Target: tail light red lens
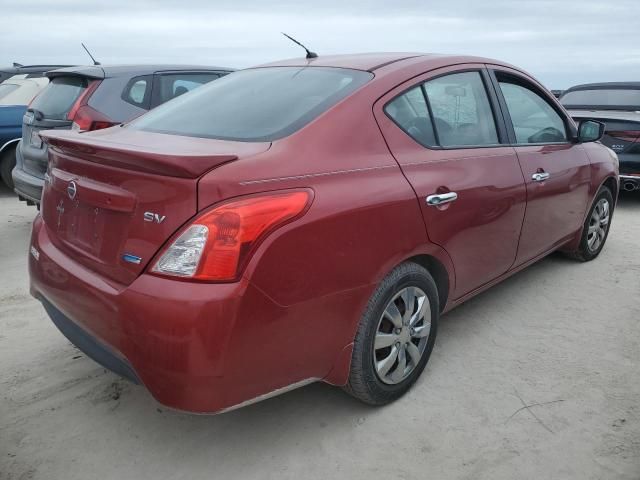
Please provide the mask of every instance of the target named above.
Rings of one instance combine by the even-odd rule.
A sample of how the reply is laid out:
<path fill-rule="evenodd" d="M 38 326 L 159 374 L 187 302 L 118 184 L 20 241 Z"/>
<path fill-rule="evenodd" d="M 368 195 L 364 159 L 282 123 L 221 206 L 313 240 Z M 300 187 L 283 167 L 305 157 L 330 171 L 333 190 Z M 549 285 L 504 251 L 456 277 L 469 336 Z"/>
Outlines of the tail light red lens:
<path fill-rule="evenodd" d="M 97 130 L 110 127 L 115 125 L 118 123 L 112 122 L 109 118 L 87 105 L 84 105 L 77 109 L 75 116 L 73 119 L 72 129 L 79 131 L 88 131 Z"/>
<path fill-rule="evenodd" d="M 99 80 L 92 80 L 86 87 L 73 104 L 67 115 L 67 119 L 73 121 L 72 128 L 79 131 L 88 131 L 101 129 L 110 127 L 117 124 L 107 117 L 89 106 L 88 103 L 89 99 L 101 83 Z"/>
<path fill-rule="evenodd" d="M 231 281 L 238 278 L 250 255 L 261 240 L 269 233 L 303 213 L 311 201 L 311 192 L 304 190 L 300 190 L 247 197 L 229 202 L 213 208 L 198 216 L 163 252 L 152 268 L 152 273 L 204 281 Z"/>

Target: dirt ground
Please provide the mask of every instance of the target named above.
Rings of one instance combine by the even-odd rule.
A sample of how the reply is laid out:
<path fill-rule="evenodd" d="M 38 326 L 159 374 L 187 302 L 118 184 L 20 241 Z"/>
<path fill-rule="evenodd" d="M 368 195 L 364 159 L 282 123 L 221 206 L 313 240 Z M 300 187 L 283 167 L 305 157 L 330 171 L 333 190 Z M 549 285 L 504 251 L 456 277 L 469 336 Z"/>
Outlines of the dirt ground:
<path fill-rule="evenodd" d="M 29 296 L 26 263 L 31 222 L 36 212 L 4 189 L 0 193 L 0 479 L 68 480 L 115 479 L 411 479 L 640 479 L 640 195 L 623 197 L 616 212 L 607 246 L 597 261 L 581 265 L 554 254 L 443 317 L 432 359 L 414 388 L 402 400 L 381 409 L 361 405 L 336 388 L 318 383 L 231 413 L 215 416 L 194 416 L 165 410 L 142 388 L 126 383 L 80 354 L 50 323 L 39 303 Z"/>

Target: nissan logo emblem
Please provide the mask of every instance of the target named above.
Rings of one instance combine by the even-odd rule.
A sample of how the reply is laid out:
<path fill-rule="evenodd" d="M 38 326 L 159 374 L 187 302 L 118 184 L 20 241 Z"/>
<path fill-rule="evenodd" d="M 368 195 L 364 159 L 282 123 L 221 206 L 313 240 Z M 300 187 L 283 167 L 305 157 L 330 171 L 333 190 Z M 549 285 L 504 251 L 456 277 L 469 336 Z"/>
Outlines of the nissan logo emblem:
<path fill-rule="evenodd" d="M 76 197 L 77 191 L 77 187 L 76 182 L 72 181 L 68 183 L 67 189 L 67 193 L 70 199 L 72 200 Z"/>

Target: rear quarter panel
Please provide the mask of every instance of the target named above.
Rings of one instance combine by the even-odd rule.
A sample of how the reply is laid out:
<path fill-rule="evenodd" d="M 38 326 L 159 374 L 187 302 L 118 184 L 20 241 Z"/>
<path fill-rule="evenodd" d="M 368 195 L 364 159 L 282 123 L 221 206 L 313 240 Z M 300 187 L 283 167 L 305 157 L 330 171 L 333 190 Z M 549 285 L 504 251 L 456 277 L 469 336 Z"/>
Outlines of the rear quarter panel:
<path fill-rule="evenodd" d="M 343 351 L 352 343 L 359 320 L 372 293 L 382 278 L 399 263 L 417 254 L 431 254 L 445 264 L 453 282 L 453 269 L 445 254 L 435 246 L 429 244 L 417 197 L 390 153 L 375 122 L 371 106 L 374 100 L 361 92 L 344 101 L 292 136 L 275 142 L 267 152 L 227 164 L 212 171 L 198 182 L 199 209 L 236 196 L 295 188 L 311 188 L 314 193 L 313 203 L 305 215 L 268 236 L 257 249 L 244 272 L 244 277 L 282 310 L 274 317 L 266 311 L 255 318 L 238 318 L 238 331 L 244 332 L 242 336 L 233 334 L 228 352 L 238 352 L 238 362 L 242 362 L 241 353 L 250 348 L 268 360 L 255 367 L 267 374 L 271 370 L 298 365 L 296 381 L 310 377 L 325 378 Z M 265 325 L 279 332 L 288 347 L 277 356 L 270 354 L 274 338 L 266 340 Z M 348 361 L 332 379 L 331 383 L 345 383 Z"/>

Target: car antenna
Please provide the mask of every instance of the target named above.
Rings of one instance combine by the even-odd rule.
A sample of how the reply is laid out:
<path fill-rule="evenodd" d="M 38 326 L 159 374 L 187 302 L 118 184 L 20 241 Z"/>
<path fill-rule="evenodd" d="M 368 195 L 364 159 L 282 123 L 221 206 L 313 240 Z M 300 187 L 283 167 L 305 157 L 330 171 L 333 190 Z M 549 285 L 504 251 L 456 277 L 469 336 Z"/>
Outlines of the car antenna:
<path fill-rule="evenodd" d="M 306 58 L 309 59 L 316 58 L 318 57 L 317 53 L 311 51 L 300 42 L 295 39 L 289 35 L 283 32 L 281 32 L 283 35 L 298 45 L 305 49 L 306 53 Z"/>
<path fill-rule="evenodd" d="M 81 41 L 81 44 L 84 49 L 90 57 L 94 63 L 94 65 L 101 65 L 100 62 L 96 61 L 95 59 L 86 46 Z"/>
<path fill-rule="evenodd" d="M 25 66 L 17 62 L 13 62 L 13 67 L 18 68 L 23 67 Z"/>

